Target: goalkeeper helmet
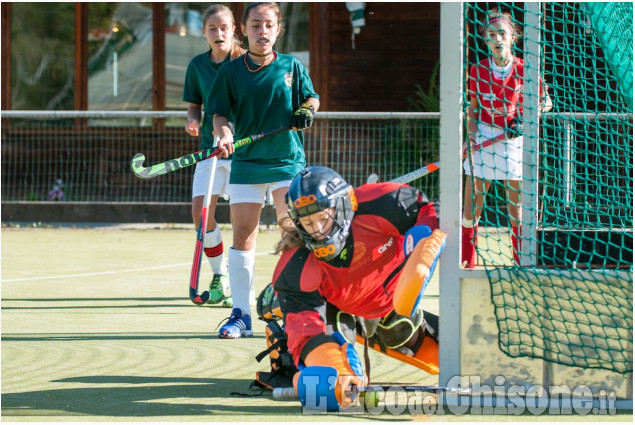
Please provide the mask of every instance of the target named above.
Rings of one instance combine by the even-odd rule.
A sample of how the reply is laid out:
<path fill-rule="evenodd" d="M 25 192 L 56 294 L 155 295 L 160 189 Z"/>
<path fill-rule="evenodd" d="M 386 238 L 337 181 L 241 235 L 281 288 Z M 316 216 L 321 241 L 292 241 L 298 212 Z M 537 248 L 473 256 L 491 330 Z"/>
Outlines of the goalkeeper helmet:
<path fill-rule="evenodd" d="M 287 196 L 287 200 L 290 217 L 305 243 L 321 261 L 328 261 L 338 256 L 345 246 L 351 223 L 357 208 L 357 203 L 353 189 L 338 173 L 331 169 L 323 166 L 310 166 L 299 172 L 291 183 Z M 309 219 L 304 217 L 313 216 Z"/>

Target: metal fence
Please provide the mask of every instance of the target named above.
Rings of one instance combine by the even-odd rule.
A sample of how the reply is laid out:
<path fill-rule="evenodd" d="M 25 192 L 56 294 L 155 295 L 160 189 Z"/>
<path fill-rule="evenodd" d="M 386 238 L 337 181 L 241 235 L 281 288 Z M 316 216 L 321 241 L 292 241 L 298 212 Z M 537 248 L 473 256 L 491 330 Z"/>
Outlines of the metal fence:
<path fill-rule="evenodd" d="M 2 111 L 1 201 L 44 201 L 49 200 L 83 202 L 190 202 L 194 166 L 150 180 L 137 179 L 130 171 L 130 159 L 138 151 L 146 155 L 146 165 L 162 162 L 198 150 L 198 140 L 187 135 L 183 129 L 186 119 L 184 112 Z M 353 187 L 363 184 L 371 173 L 377 173 L 382 181 L 398 177 L 439 159 L 439 113 L 366 113 L 318 112 L 312 128 L 306 131 L 305 149 L 307 165 L 325 165 L 337 170 Z M 412 183 L 427 194 L 431 200 L 437 200 L 439 191 L 438 173 L 433 173 Z"/>

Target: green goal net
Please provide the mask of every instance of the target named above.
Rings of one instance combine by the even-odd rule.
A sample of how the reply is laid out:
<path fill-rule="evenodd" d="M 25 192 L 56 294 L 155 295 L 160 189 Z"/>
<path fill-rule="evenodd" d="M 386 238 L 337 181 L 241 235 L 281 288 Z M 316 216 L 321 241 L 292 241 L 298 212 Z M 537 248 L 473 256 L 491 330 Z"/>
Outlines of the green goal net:
<path fill-rule="evenodd" d="M 468 150 L 465 168 L 464 228 L 474 226 L 475 262 L 462 263 L 485 269 L 490 280 L 502 351 L 513 357 L 525 356 L 583 368 L 600 368 L 623 373 L 632 372 L 633 310 L 633 3 L 481 3 L 465 3 L 465 95 L 466 129 L 476 141 Z M 509 48 L 515 60 L 506 56 L 505 43 L 510 31 L 516 36 Z M 488 147 L 479 144 L 501 133 L 507 134 Z"/>

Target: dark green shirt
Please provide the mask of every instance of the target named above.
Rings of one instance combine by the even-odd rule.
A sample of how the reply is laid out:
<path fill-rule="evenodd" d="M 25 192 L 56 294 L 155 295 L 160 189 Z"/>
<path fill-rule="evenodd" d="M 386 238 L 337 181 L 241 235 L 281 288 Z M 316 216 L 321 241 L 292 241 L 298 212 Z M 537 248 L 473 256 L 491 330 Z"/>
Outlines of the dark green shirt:
<path fill-rule="evenodd" d="M 220 67 L 225 63 L 229 62 L 229 53 L 223 62 L 219 63 L 215 63 L 210 60 L 210 51 L 196 56 L 191 60 L 187 68 L 183 91 L 183 101 L 198 105 L 204 105 L 207 101 Z M 206 149 L 212 147 L 213 143 L 213 115 L 203 114 L 200 132 L 202 139 L 200 145 L 200 149 Z"/>
<path fill-rule="evenodd" d="M 260 66 L 255 64 L 246 53 L 222 66 L 219 71 L 210 96 L 205 104 L 205 113 L 235 118 L 235 141 L 256 134 L 289 126 L 294 112 L 308 97 L 319 98 L 314 90 L 312 82 L 305 67 L 293 56 L 275 52 L 277 56 L 272 63 L 258 70 Z M 305 166 L 304 139 L 302 132 L 290 131 L 256 141 L 234 151 L 230 181 L 234 184 L 255 184 L 291 180 Z"/>

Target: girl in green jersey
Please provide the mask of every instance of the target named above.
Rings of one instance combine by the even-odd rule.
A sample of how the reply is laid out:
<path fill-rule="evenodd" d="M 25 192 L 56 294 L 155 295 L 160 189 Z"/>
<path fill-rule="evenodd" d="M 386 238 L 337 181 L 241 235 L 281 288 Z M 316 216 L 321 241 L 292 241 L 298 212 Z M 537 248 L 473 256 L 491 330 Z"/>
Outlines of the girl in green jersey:
<path fill-rule="evenodd" d="M 211 116 L 202 116 L 202 105 L 206 102 L 221 65 L 245 52 L 240 46 L 240 42 L 235 36 L 235 24 L 233 15 L 230 9 L 224 5 L 216 4 L 207 8 L 202 17 L 202 32 L 209 45 L 209 50 L 194 57 L 190 62 L 187 69 L 183 93 L 183 101 L 188 102 L 186 132 L 193 137 L 201 137 L 200 149 L 210 148 L 213 144 L 213 120 Z M 210 303 L 215 304 L 222 302 L 231 305 L 230 292 L 221 233 L 214 217 L 215 209 L 220 195 L 228 193 L 228 184 L 231 167 L 231 159 L 219 159 L 217 163 L 210 202 L 208 219 L 204 243 L 204 251 L 212 269 L 213 276 L 210 286 Z M 192 197 L 192 216 L 194 224 L 198 228 L 210 173 L 212 160 L 208 159 L 197 164 L 193 180 Z"/>
<path fill-rule="evenodd" d="M 214 128 L 220 137 L 218 144 L 223 156 L 233 155 L 229 194 L 233 231 L 233 244 L 228 253 L 228 267 L 234 308 L 228 322 L 219 331 L 220 338 L 238 338 L 252 335 L 249 292 L 253 284 L 255 243 L 259 228 L 260 216 L 267 188 L 271 189 L 279 227 L 291 226 L 285 199 L 291 181 L 305 166 L 303 133 L 296 130 L 310 127 L 313 117 L 319 106 L 319 101 L 305 67 L 295 57 L 275 52 L 273 47 L 282 29 L 279 6 L 275 3 L 253 3 L 245 8 L 240 29 L 248 39 L 249 51 L 221 67 L 204 110 L 214 115 Z M 266 131 L 289 126 L 294 127 L 294 131 L 284 132 L 239 148 L 234 152 L 233 141 Z M 228 124 L 231 116 L 235 117 L 235 136 Z"/>

